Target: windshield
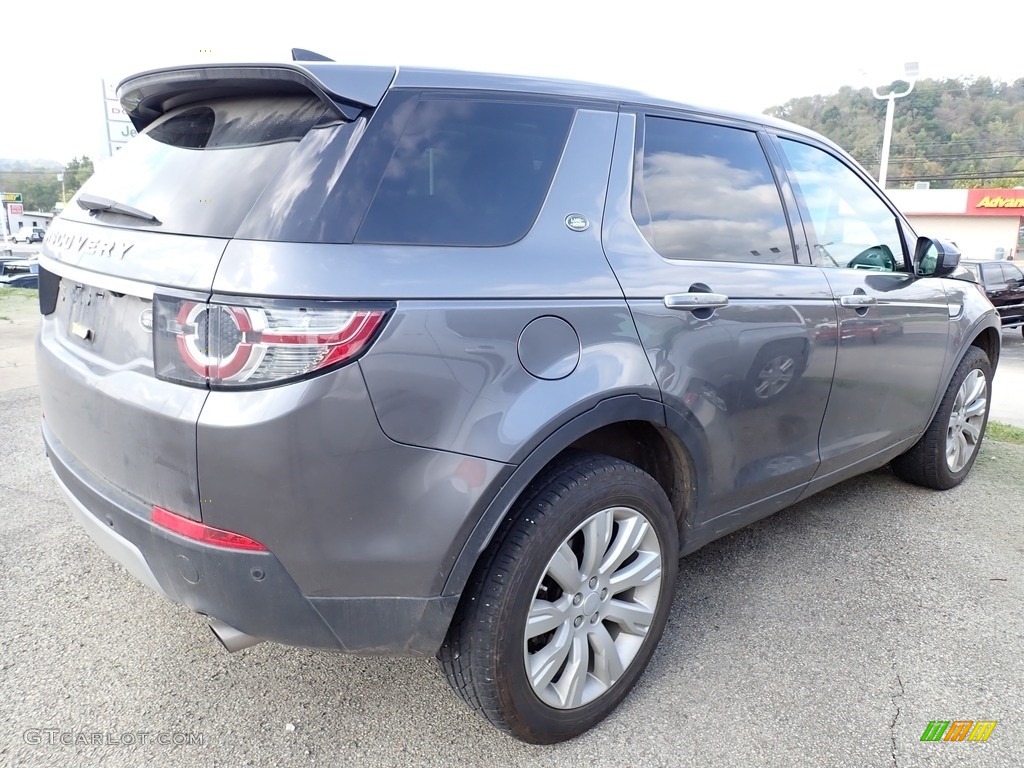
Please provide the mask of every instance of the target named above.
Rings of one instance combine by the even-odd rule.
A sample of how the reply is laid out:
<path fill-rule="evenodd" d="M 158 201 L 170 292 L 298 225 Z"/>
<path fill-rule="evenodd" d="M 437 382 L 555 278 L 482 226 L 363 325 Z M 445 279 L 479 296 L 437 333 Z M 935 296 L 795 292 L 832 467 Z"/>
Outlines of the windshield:
<path fill-rule="evenodd" d="M 124 209 L 143 211 L 155 218 L 155 222 L 117 212 L 117 208 L 90 212 L 75 204 L 69 205 L 62 216 L 73 220 L 123 227 L 136 227 L 179 234 L 232 237 L 264 189 L 282 172 L 299 141 L 328 114 L 328 108 L 315 97 L 291 95 L 221 99 L 185 106 L 166 113 L 100 167 L 81 190 L 81 197 L 114 201 Z"/>

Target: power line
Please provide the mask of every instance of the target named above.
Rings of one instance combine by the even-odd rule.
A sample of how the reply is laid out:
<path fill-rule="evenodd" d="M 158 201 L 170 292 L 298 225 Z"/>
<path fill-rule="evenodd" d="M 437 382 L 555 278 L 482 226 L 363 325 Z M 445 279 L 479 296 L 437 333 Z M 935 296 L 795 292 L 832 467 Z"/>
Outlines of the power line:
<path fill-rule="evenodd" d="M 1017 179 L 1024 180 L 1024 172 L 1002 171 L 985 172 L 956 174 L 928 175 L 890 176 L 889 181 L 894 183 L 902 181 L 906 182 L 917 181 L 939 181 L 1001 179 Z"/>

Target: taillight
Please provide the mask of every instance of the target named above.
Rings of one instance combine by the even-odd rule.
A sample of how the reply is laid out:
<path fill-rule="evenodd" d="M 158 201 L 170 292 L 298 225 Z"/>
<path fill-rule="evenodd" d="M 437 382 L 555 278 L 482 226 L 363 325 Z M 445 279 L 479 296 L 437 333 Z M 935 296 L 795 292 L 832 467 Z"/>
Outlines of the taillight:
<path fill-rule="evenodd" d="M 154 365 L 159 377 L 183 383 L 229 388 L 264 386 L 296 379 L 355 359 L 364 350 L 380 328 L 390 309 L 384 306 L 372 307 L 323 302 L 303 303 L 272 301 L 259 305 L 222 303 L 158 295 L 154 297 Z"/>
<path fill-rule="evenodd" d="M 267 551 L 266 547 L 261 543 L 244 535 L 206 525 L 202 523 L 177 514 L 155 505 L 151 512 L 151 518 L 153 523 L 173 532 L 193 540 L 212 545 L 226 548 L 256 551 Z"/>

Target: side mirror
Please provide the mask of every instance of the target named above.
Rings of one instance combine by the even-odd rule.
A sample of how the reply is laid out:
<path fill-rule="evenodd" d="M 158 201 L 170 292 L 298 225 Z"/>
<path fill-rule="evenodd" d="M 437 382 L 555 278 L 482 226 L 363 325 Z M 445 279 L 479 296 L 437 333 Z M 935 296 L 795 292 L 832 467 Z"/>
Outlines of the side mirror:
<path fill-rule="evenodd" d="M 919 276 L 929 276 L 942 277 L 950 274 L 958 267 L 961 256 L 959 249 L 952 242 L 920 236 L 915 247 L 914 262 L 915 273 Z"/>

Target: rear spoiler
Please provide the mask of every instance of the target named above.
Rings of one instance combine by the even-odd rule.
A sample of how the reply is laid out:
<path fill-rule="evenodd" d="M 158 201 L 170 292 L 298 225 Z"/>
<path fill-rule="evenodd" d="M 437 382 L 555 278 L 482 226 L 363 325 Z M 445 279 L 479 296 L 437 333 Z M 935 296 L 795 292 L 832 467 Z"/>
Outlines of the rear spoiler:
<path fill-rule="evenodd" d="M 396 67 L 342 65 L 331 62 L 303 61 L 299 63 L 199 65 L 148 71 L 127 78 L 118 85 L 118 98 L 136 129 L 140 131 L 170 109 L 201 99 L 262 94 L 298 94 L 311 92 L 351 120 L 364 109 L 377 107 L 398 72 Z"/>

